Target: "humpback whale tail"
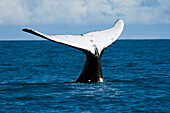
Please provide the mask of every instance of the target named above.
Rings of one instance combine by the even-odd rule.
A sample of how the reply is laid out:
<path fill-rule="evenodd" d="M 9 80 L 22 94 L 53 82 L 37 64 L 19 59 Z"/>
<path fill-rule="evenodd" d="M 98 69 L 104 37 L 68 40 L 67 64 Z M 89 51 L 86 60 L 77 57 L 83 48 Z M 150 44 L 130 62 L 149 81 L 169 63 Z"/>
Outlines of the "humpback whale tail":
<path fill-rule="evenodd" d="M 115 23 L 113 27 L 102 31 L 99 31 L 91 32 L 79 35 L 54 35 L 52 36 L 46 35 L 34 30 L 26 28 L 27 29 L 23 29 L 23 31 L 33 34 L 46 39 L 72 47 L 78 49 L 82 51 L 86 54 L 86 59 L 82 70 L 80 74 L 80 75 L 76 81 L 77 82 L 89 83 L 96 82 L 103 82 L 103 77 L 101 67 L 100 59 L 105 49 L 109 46 L 114 42 L 115 42 L 122 32 L 124 27 L 124 23 L 123 20 L 119 19 L 115 22 Z"/>

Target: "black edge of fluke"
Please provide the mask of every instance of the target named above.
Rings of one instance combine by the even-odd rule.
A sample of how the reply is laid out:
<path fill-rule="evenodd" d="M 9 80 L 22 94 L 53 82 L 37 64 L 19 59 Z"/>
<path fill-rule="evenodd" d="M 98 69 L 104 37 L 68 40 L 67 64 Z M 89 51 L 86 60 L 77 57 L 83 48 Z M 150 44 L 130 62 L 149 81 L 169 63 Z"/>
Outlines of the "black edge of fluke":
<path fill-rule="evenodd" d="M 36 32 L 31 29 L 24 28 L 23 30 L 22 28 L 22 31 L 30 33 L 43 38 L 48 39 L 46 37 Z"/>

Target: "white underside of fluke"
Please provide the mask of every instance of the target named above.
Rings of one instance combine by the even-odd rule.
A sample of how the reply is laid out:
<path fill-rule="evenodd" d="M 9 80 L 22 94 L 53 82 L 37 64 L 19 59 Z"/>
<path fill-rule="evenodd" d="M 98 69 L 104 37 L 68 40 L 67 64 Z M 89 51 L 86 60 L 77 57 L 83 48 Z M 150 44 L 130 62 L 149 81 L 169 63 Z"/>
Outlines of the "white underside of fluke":
<path fill-rule="evenodd" d="M 102 50 L 106 48 L 112 44 L 120 35 L 123 30 L 124 24 L 123 20 L 119 19 L 120 20 L 117 20 L 112 28 L 101 31 L 99 31 L 91 32 L 79 35 L 55 35 L 51 36 L 43 34 L 37 31 L 30 29 L 23 29 L 23 31 L 31 33 L 35 35 L 37 35 L 43 38 L 51 40 L 55 42 L 67 45 L 78 49 L 90 51 L 91 53 L 95 54 L 95 48 L 97 48 L 100 56 Z"/>

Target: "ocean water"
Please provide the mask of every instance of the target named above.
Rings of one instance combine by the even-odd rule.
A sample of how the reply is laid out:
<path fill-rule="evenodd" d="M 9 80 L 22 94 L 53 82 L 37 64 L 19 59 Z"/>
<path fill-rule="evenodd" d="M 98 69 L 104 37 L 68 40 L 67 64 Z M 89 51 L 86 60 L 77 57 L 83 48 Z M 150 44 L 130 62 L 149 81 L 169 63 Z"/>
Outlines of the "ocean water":
<path fill-rule="evenodd" d="M 85 57 L 84 53 L 78 50 L 63 45 L 48 41 L 0 41 L 0 113 L 50 113 L 57 112 L 61 113 L 65 112 L 84 113 L 106 112 L 110 113 L 133 112 L 150 112 L 148 113 L 157 112 L 170 112 L 170 40 L 119 40 L 104 51 L 101 62 L 104 80 L 104 83 L 94 83 L 90 84 L 86 83 L 64 83 L 72 80 L 76 80 L 81 70 Z"/>

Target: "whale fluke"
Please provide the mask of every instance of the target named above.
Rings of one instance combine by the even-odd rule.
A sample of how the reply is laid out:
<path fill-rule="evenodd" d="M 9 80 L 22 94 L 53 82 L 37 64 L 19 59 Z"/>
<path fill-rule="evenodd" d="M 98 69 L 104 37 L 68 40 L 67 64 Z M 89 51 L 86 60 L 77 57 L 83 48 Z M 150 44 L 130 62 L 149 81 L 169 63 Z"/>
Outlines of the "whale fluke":
<path fill-rule="evenodd" d="M 21 29 L 24 31 L 38 36 L 52 41 L 55 42 L 63 44 L 80 50 L 84 52 L 86 55 L 86 59 L 82 70 L 80 74 L 80 75 L 76 81 L 77 82 L 89 83 L 98 82 L 103 82 L 103 77 L 101 67 L 100 59 L 105 49 L 110 46 L 113 42 L 115 42 L 122 32 L 124 27 L 124 23 L 122 19 L 118 19 L 115 23 L 113 27 L 105 30 L 92 32 L 87 33 L 79 35 L 54 35 L 50 36 L 31 29 L 25 28 L 27 29 Z"/>

